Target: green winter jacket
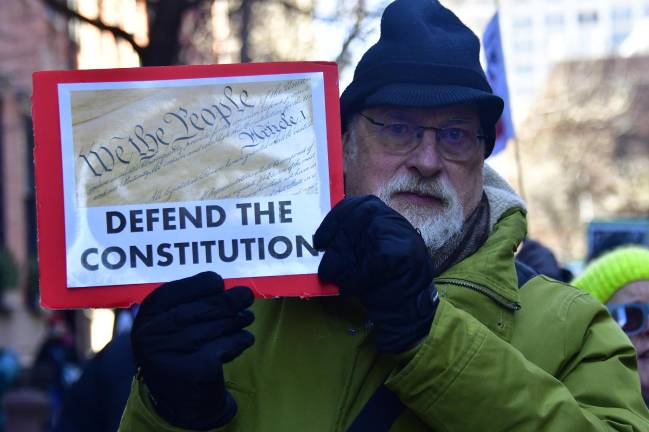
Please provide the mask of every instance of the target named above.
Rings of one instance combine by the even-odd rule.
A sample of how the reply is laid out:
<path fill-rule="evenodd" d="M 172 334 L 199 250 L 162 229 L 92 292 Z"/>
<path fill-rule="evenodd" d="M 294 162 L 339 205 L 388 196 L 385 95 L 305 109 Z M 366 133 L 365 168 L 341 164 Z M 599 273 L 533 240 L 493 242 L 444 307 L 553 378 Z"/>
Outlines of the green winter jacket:
<path fill-rule="evenodd" d="M 255 345 L 225 367 L 226 384 L 238 403 L 238 412 L 232 422 L 218 431 L 301 432 L 345 432 L 378 386 L 384 382 L 408 407 L 389 430 L 394 431 L 630 431 L 649 431 L 649 413 L 641 396 L 634 349 L 603 306 L 586 293 L 539 275 L 518 288 L 513 252 L 527 231 L 523 209 L 511 208 L 501 214 L 486 243 L 475 253 L 441 275 L 435 283 L 442 298 L 429 334 L 417 348 L 397 356 L 377 354 L 367 333 L 363 313 L 359 306 L 336 297 L 305 300 L 287 298 L 256 300 L 253 309 L 257 318 L 251 328 L 256 337 Z M 150 405 L 145 384 L 136 377 L 119 431 L 180 431 L 159 418 Z"/>

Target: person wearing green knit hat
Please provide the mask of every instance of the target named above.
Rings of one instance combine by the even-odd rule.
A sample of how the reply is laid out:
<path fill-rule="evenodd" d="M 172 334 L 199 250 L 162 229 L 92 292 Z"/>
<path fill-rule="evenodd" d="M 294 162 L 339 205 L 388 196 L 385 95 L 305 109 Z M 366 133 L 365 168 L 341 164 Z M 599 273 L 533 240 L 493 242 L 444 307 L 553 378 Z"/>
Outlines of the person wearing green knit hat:
<path fill-rule="evenodd" d="M 592 262 L 571 284 L 576 287 L 589 292 L 596 298 L 607 306 L 612 316 L 618 323 L 629 337 L 636 349 L 638 358 L 638 369 L 640 376 L 643 395 L 649 406 L 649 248 L 638 246 L 623 246 L 607 253 Z"/>

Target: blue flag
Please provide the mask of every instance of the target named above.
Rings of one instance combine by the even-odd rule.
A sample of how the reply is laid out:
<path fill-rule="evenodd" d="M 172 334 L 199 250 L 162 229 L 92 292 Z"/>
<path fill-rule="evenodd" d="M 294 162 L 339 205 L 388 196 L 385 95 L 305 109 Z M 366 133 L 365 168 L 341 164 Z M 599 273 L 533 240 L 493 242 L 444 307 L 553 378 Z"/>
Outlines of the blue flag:
<path fill-rule="evenodd" d="M 515 136 L 510 107 L 510 101 L 507 80 L 506 70 L 499 24 L 498 12 L 497 11 L 488 24 L 483 35 L 483 43 L 485 55 L 487 62 L 486 76 L 495 94 L 501 97 L 504 101 L 504 108 L 503 113 L 496 126 L 496 141 L 492 156 L 500 152 L 505 148 L 507 141 Z"/>

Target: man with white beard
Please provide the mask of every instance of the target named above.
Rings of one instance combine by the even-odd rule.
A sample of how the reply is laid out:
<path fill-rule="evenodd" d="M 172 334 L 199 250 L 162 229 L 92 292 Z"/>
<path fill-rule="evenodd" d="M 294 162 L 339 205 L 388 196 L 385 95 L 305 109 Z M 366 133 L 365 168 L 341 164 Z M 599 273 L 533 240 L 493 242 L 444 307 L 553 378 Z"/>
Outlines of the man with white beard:
<path fill-rule="evenodd" d="M 642 400 L 633 347 L 601 305 L 587 294 L 539 275 L 515 263 L 514 252 L 526 233 L 525 205 L 509 186 L 483 163 L 493 149 L 496 123 L 503 109 L 502 100 L 493 95 L 479 63 L 479 41 L 448 9 L 431 0 L 396 0 L 383 13 L 380 39 L 360 60 L 352 82 L 341 97 L 346 197 L 329 212 L 314 236 L 315 246 L 325 252 L 317 272 L 321 280 L 339 286 L 340 297 L 304 299 L 255 299 L 247 286 L 223 291 L 223 279 L 211 271 L 163 285 L 145 299 L 133 327 L 132 342 L 138 370 L 120 428 L 125 431 L 164 431 L 195 430 L 287 432 L 294 431 L 560 431 L 649 430 L 649 413 Z"/>
<path fill-rule="evenodd" d="M 421 233 L 433 260 L 443 260 L 440 251 L 444 245 L 452 250 L 464 224 L 465 217 L 463 205 L 448 176 L 421 172 L 417 169 L 411 170 L 405 169 L 384 181 L 383 176 L 367 180 L 367 173 L 384 173 L 386 165 L 383 160 L 374 163 L 382 168 L 369 166 L 372 162 L 371 158 L 359 158 L 357 154 L 377 155 L 371 148 L 358 149 L 359 145 L 363 146 L 368 142 L 359 138 L 360 130 L 364 130 L 360 119 L 364 118 L 369 121 L 374 122 L 369 116 L 362 114 L 350 125 L 350 130 L 345 136 L 345 155 L 346 193 L 351 196 L 374 194 L 389 206 L 405 217 Z M 378 142 L 394 134 L 382 133 L 374 137 Z"/>

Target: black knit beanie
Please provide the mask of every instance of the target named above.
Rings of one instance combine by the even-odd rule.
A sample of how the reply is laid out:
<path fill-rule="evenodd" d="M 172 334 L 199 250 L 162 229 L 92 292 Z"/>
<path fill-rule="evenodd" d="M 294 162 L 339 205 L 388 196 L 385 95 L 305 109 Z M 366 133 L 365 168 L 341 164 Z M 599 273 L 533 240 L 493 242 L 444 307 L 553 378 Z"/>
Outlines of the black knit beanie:
<path fill-rule="evenodd" d="M 379 105 L 391 105 L 411 107 L 438 107 L 464 103 L 474 103 L 478 107 L 483 131 L 487 137 L 485 158 L 492 152 L 495 140 L 495 125 L 503 110 L 503 100 L 494 95 L 479 62 L 480 43 L 476 35 L 449 10 L 435 0 L 396 0 L 385 9 L 381 22 L 381 36 L 377 43 L 366 52 L 356 67 L 353 80 L 340 97 L 342 124 L 344 132 L 354 113 L 366 108 Z"/>

